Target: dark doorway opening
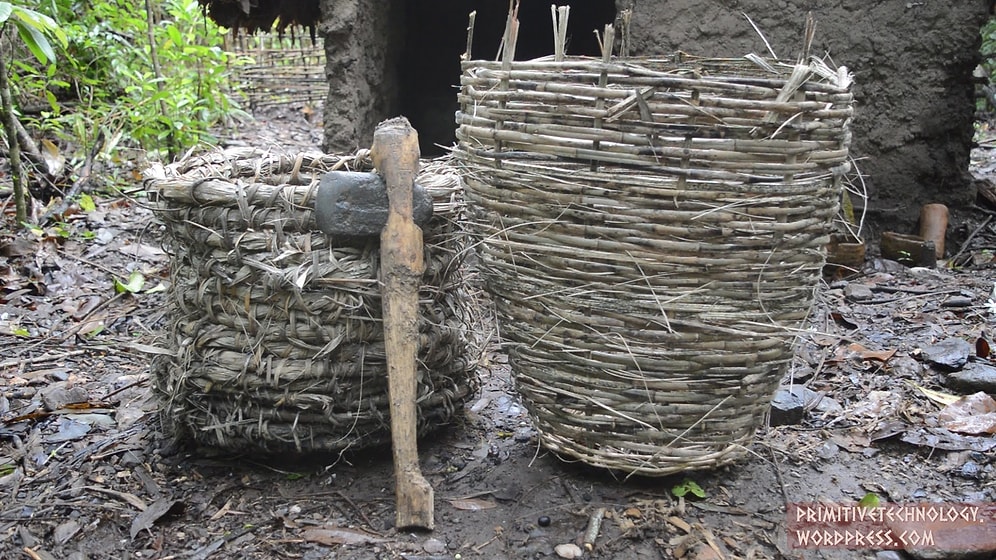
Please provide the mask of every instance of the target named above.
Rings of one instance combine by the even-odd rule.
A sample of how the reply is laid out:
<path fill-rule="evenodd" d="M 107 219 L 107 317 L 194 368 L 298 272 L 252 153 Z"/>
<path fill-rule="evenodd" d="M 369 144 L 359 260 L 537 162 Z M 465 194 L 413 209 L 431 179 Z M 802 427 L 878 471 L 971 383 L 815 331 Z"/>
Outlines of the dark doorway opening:
<path fill-rule="evenodd" d="M 472 54 L 473 59 L 494 59 L 503 34 L 509 6 L 508 0 L 444 0 L 428 2 L 402 2 L 405 13 L 405 43 L 399 58 L 399 109 L 419 132 L 421 153 L 426 157 L 440 156 L 456 140 L 454 115 L 458 108 L 456 97 L 460 76 L 460 57 L 466 51 L 468 18 L 470 11 L 477 11 Z M 571 5 L 567 55 L 600 55 L 594 29 L 602 33 L 606 24 L 613 23 L 616 13 L 615 0 L 593 0 L 582 2 L 565 3 Z M 520 28 L 516 51 L 516 60 L 525 60 L 553 54 L 553 36 L 550 3 L 536 0 L 522 0 L 519 13 Z"/>

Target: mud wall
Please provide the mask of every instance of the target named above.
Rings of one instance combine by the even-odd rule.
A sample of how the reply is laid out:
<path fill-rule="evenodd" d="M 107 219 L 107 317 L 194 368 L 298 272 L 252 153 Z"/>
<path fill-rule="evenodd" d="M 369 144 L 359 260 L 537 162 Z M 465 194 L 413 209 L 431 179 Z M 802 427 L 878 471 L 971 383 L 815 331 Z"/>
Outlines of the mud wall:
<path fill-rule="evenodd" d="M 849 66 L 855 77 L 856 112 L 852 150 L 869 191 L 867 236 L 873 243 L 881 229 L 912 230 L 922 203 L 941 202 L 951 206 L 955 217 L 975 199 L 968 168 L 973 133 L 974 91 L 971 74 L 979 59 L 980 28 L 988 16 L 990 0 L 960 0 L 956 2 L 892 0 L 873 2 L 859 0 L 614 0 L 616 10 L 632 9 L 631 42 L 633 54 L 658 54 L 681 50 L 701 56 L 741 56 L 749 52 L 766 54 L 765 44 L 742 15 L 749 14 L 780 58 L 794 59 L 801 46 L 805 14 L 812 11 L 818 23 L 814 52 L 828 52 L 836 64 Z M 465 12 L 475 9 L 507 8 L 507 0 L 465 2 L 407 2 L 403 0 L 320 0 L 323 21 L 318 30 L 325 38 L 329 95 L 325 105 L 324 150 L 338 152 L 369 146 L 375 124 L 402 111 L 428 114 L 411 115 L 414 125 L 435 143 L 448 144 L 443 133 L 453 129 L 452 107 L 439 100 L 450 94 L 454 106 L 459 73 L 455 59 L 466 45 Z M 572 3 L 571 27 L 579 39 L 601 25 L 580 21 L 574 14 L 606 4 L 611 8 L 613 0 Z M 430 73 L 415 67 L 435 60 L 454 69 L 453 75 L 429 78 Z M 540 31 L 524 34 L 547 46 L 549 17 L 545 14 Z M 479 18 L 480 35 L 488 24 L 503 28 L 504 17 Z M 475 52 L 490 57 L 497 45 L 475 46 Z M 431 14 L 413 14 L 411 5 L 438 12 Z M 436 119 L 440 122 L 415 122 L 420 118 Z"/>
<path fill-rule="evenodd" d="M 505 25 L 509 0 L 321 0 L 322 19 L 317 31 L 323 35 L 326 52 L 329 93 L 326 104 L 323 148 L 327 151 L 342 152 L 369 145 L 374 127 L 380 120 L 400 114 L 407 116 L 418 131 L 423 155 L 440 156 L 454 141 L 457 84 L 460 78 L 460 59 L 467 47 L 468 14 L 475 10 L 477 14 L 472 51 L 475 57 L 486 58 L 495 56 Z M 520 59 L 536 58 L 553 52 L 549 3 L 527 0 L 520 8 L 521 29 L 516 51 Z M 572 29 L 571 54 L 597 54 L 597 44 L 592 31 L 612 22 L 615 16 L 615 0 L 593 0 L 573 3 L 571 17 Z"/>
<path fill-rule="evenodd" d="M 766 54 L 766 46 L 742 15 L 749 14 L 780 58 L 794 59 L 801 46 L 805 15 L 810 10 L 818 21 L 813 53 L 828 52 L 836 64 L 848 66 L 856 78 L 853 154 L 868 186 L 871 241 L 882 228 L 903 231 L 914 227 L 922 203 L 939 202 L 963 209 L 975 199 L 968 168 L 973 132 L 974 94 L 971 74 L 979 59 L 980 29 L 988 16 L 989 0 L 963 0 L 952 2 L 893 0 L 876 2 L 864 0 L 617 0 L 617 9 L 633 9 L 631 40 L 636 54 L 655 54 L 680 50 L 701 56 L 740 56 L 749 52 Z"/>
<path fill-rule="evenodd" d="M 399 103 L 398 75 L 396 69 L 403 37 L 403 10 L 394 9 L 394 2 L 385 0 L 321 0 L 322 21 L 317 30 L 323 35 L 326 53 L 326 77 L 330 88 L 324 109 L 324 136 L 323 149 L 328 152 L 350 153 L 359 147 L 369 147 L 376 123 L 396 114 Z"/>

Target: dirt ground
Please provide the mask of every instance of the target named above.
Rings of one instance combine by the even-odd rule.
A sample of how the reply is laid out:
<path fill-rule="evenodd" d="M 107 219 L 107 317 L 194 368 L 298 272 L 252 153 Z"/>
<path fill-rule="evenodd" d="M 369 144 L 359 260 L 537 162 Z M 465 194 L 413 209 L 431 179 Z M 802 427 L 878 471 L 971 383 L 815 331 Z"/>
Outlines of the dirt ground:
<path fill-rule="evenodd" d="M 847 558 L 993 558 L 996 549 L 961 552 L 928 547 L 916 552 L 795 548 L 790 544 L 785 505 L 791 502 L 854 502 L 872 494 L 885 502 L 995 502 L 994 437 L 945 428 L 936 392 L 959 395 L 970 391 L 952 388 L 931 346 L 950 338 L 966 342 L 975 357 L 996 328 L 993 214 L 979 208 L 954 229 L 978 233 L 948 250 L 961 253 L 958 267 L 911 270 L 892 262 L 870 259 L 865 271 L 824 285 L 809 333 L 800 334 L 800 348 L 790 372 L 791 381 L 819 394 L 796 423 L 762 429 L 744 461 L 721 469 L 656 479 L 631 478 L 564 461 L 540 448 L 525 410 L 517 400 L 506 357 L 496 345 L 481 368 L 482 392 L 469 401 L 461 420 L 420 441 L 422 468 L 435 490 L 436 529 L 430 533 L 395 530 L 393 479 L 389 449 L 335 457 L 288 458 L 230 454 L 222 450 L 192 448 L 172 441 L 160 431 L 150 380 L 148 347 L 165 324 L 166 256 L 159 246 L 160 229 L 137 191 L 97 199 L 97 210 L 70 215 L 62 227 L 41 234 L 0 232 L 0 559 L 360 559 L 557 558 L 583 553 L 585 558 L 790 559 Z M 260 117 L 229 142 L 294 150 L 319 145 L 321 126 L 295 112 Z M 138 269 L 147 282 L 137 293 L 115 292 L 114 279 L 125 282 Z M 596 512 L 605 512 L 591 551 L 583 551 L 585 529 Z M 975 162 L 979 174 L 990 174 L 996 152 L 982 145 Z M 699 486 L 703 497 L 675 495 L 690 481 Z M 985 366 L 988 356 L 969 359 Z"/>

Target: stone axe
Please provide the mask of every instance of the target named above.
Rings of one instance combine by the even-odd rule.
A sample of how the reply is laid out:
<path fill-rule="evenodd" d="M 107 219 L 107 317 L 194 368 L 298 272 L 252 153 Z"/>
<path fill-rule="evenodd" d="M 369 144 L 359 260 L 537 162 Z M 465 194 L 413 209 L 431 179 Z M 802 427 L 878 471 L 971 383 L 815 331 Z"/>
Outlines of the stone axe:
<path fill-rule="evenodd" d="M 431 216 L 432 201 L 424 189 L 416 188 L 414 181 L 419 165 L 418 135 L 406 118 L 400 117 L 382 122 L 375 128 L 371 157 L 378 174 L 334 172 L 323 177 L 316 198 L 316 220 L 320 229 L 340 241 L 360 240 L 373 233 L 380 233 L 382 308 L 387 363 L 393 455 L 396 484 L 396 525 L 399 529 L 411 527 L 432 530 L 434 525 L 433 489 L 421 473 L 417 448 L 417 410 L 418 292 L 424 268 L 422 230 L 413 218 L 413 212 L 424 222 Z"/>

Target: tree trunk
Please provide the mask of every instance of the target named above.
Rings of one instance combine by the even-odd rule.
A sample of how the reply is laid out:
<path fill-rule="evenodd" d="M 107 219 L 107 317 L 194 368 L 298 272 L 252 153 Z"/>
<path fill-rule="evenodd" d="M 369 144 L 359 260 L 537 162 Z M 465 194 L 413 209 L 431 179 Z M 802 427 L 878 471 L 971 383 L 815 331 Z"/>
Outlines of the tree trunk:
<path fill-rule="evenodd" d="M 13 194 L 15 202 L 15 217 L 16 223 L 15 228 L 21 226 L 27 221 L 28 201 L 26 184 L 20 160 L 20 149 L 16 123 L 7 75 L 7 64 L 1 52 L 0 55 L 0 101 L 2 101 L 2 122 L 6 135 L 9 149 L 8 151 L 11 168 L 11 173 L 13 185 Z"/>

